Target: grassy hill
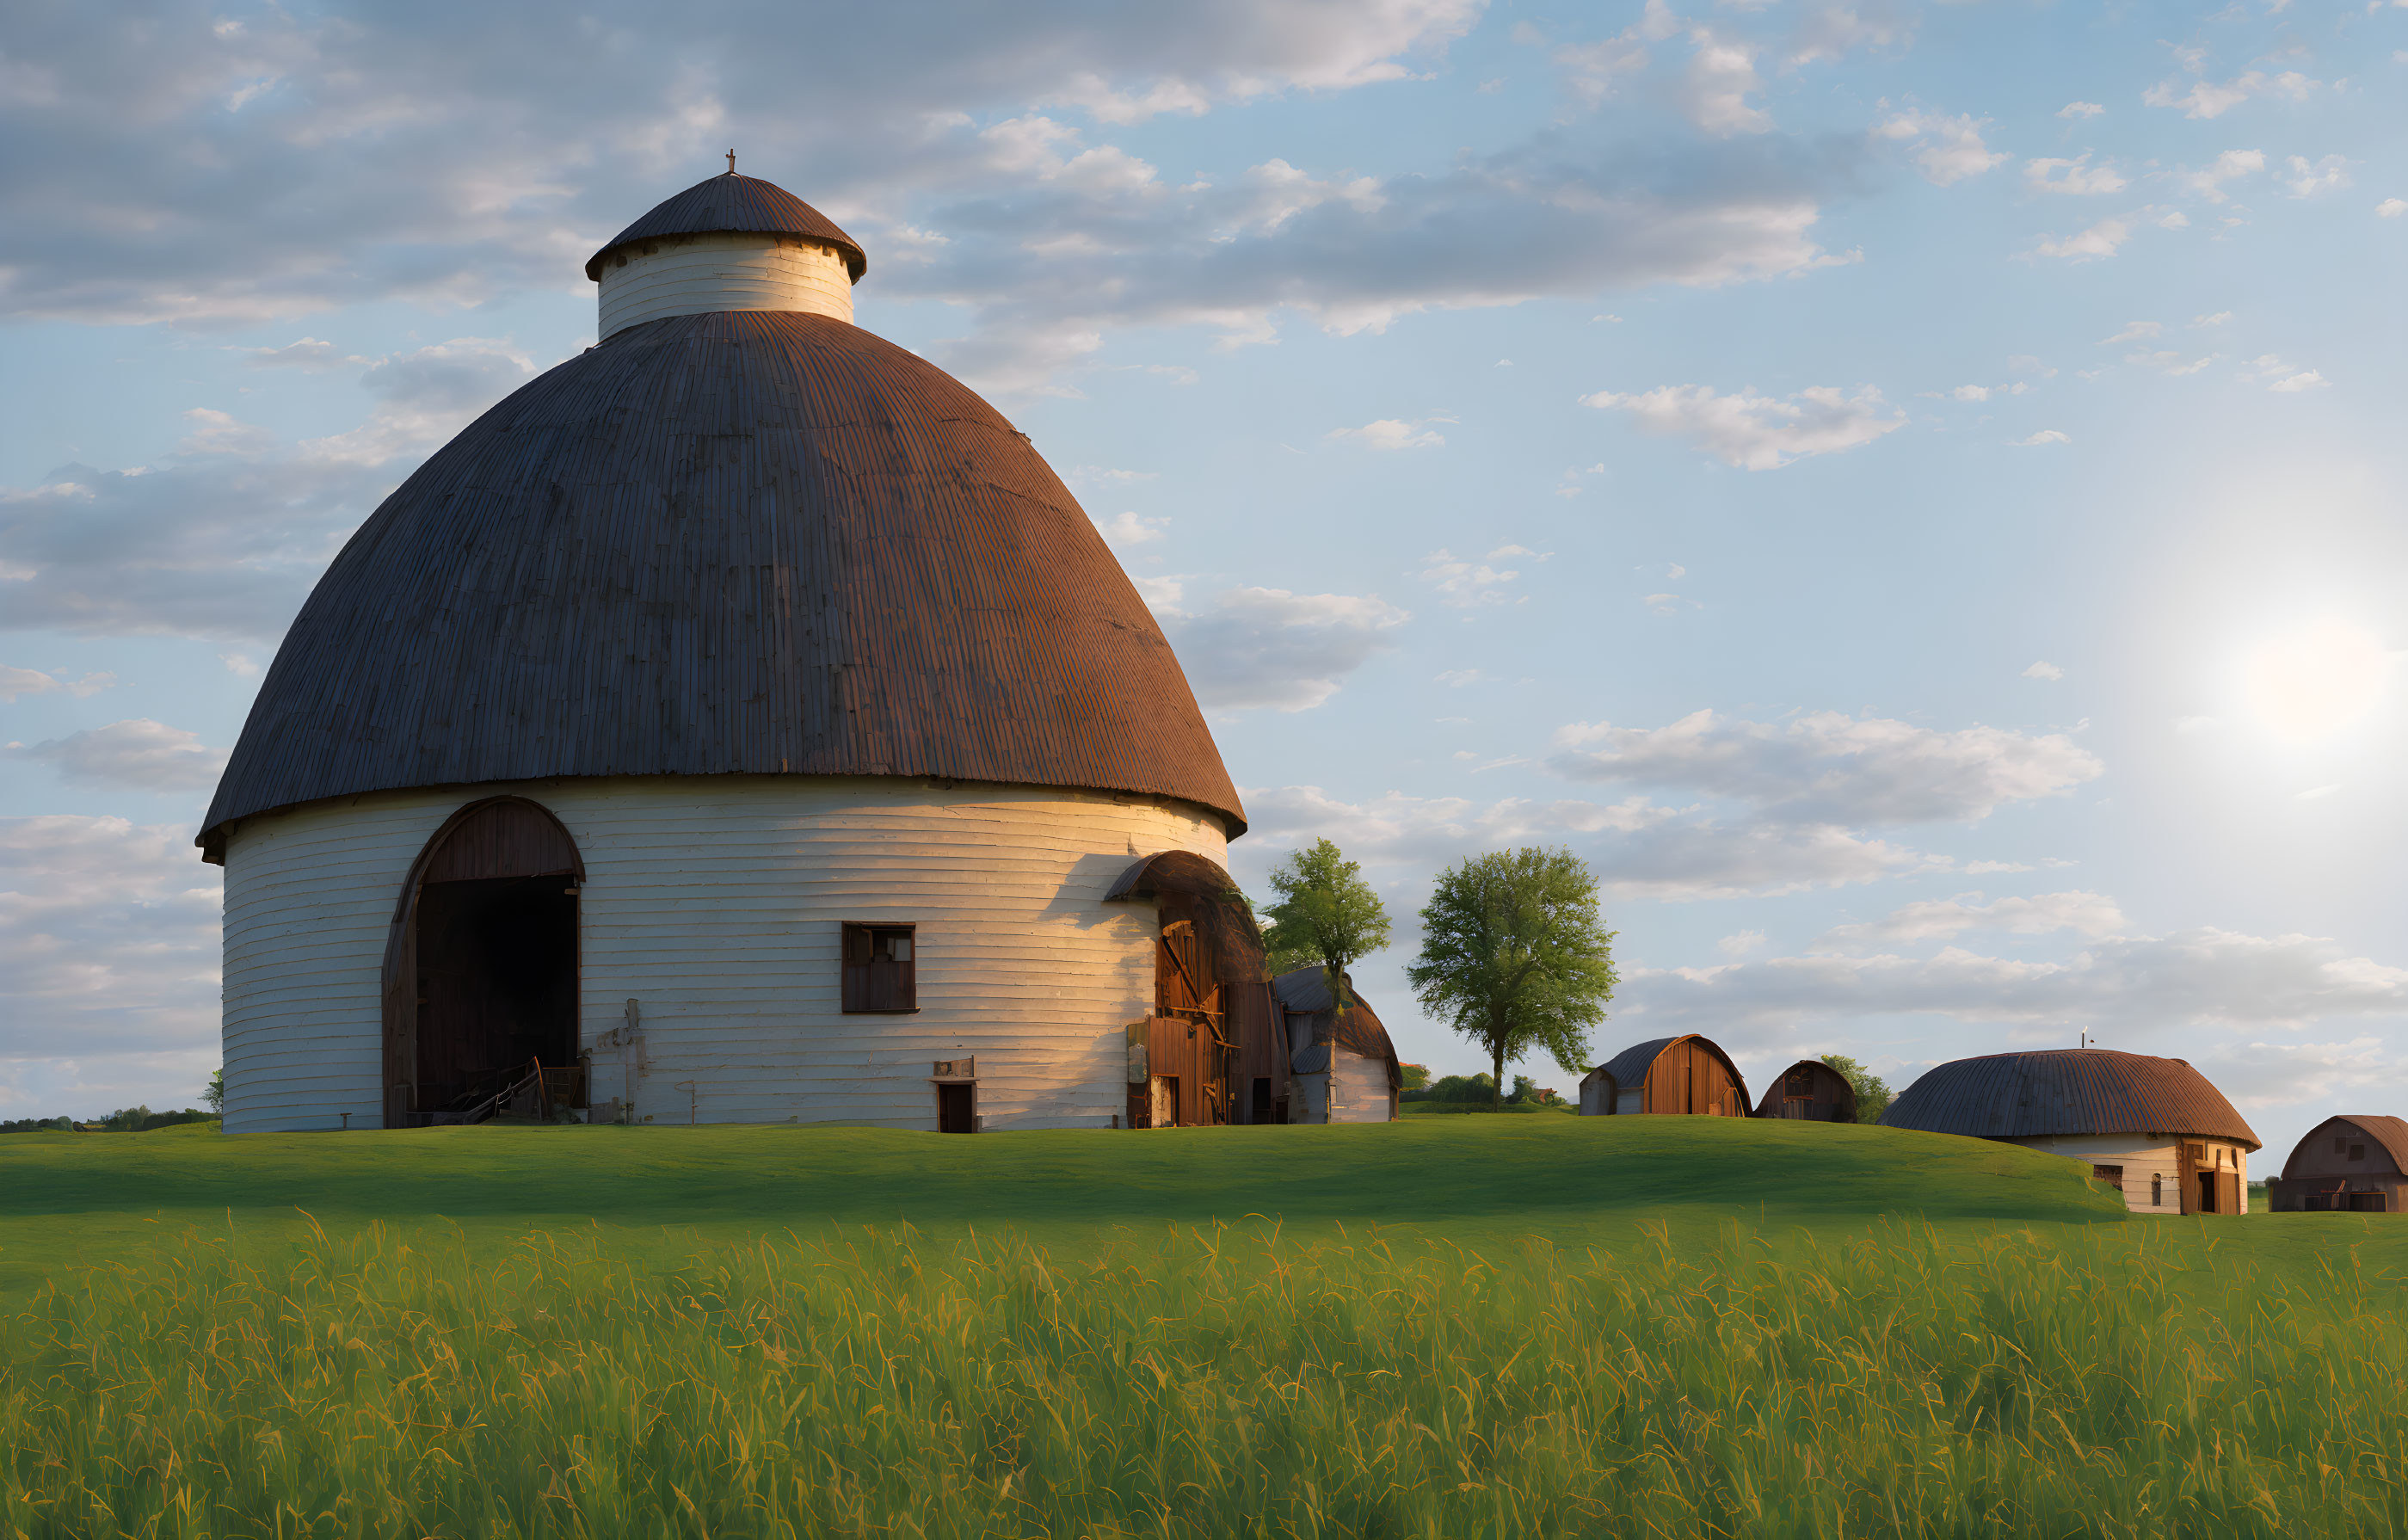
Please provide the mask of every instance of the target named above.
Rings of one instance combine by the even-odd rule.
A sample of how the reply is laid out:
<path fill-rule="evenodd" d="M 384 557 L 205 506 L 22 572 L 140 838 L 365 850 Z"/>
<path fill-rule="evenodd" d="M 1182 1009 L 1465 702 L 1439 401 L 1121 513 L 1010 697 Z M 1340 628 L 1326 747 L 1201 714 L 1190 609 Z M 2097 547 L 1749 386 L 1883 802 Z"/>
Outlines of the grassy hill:
<path fill-rule="evenodd" d="M 1626 1232 L 1640 1220 L 1690 1229 L 1734 1217 L 1767 1223 L 1859 1223 L 1885 1215 L 2029 1223 L 2114 1219 L 2121 1210 L 2071 1162 L 2011 1146 L 1879 1128 L 1698 1118 L 1455 1117 L 1363 1127 L 1045 1132 L 954 1138 L 887 1130 L 736 1126 L 693 1128 L 481 1127 L 378 1133 L 223 1136 L 193 1130 L 122 1136 L 30 1134 L 0 1139 L 0 1293 L 25 1288 L 64 1254 L 97 1259 L 176 1222 L 269 1235 L 297 1233 L 310 1215 L 322 1223 L 457 1221 L 478 1233 L 519 1234 L 529 1227 L 585 1222 L 721 1239 L 819 1225 L 908 1225 L 931 1235 L 1004 1225 L 1055 1240 L 1101 1227 L 1157 1229 L 1259 1215 L 1299 1224 L 1382 1225 L 1472 1243 L 1539 1233 L 1565 1245 Z"/>
<path fill-rule="evenodd" d="M 144 1535 L 1563 1535 L 1568 1534 L 2393 1535 L 2408 1528 L 2408 1328 L 2395 1303 L 2408 1274 L 2408 1225 L 2372 1216 L 2130 1218 L 2072 1162 L 2008 1146 L 1875 1129 L 1713 1119 L 1437 1118 L 1377 1127 L 945 1137 L 839 1130 L 489 1128 L 388 1135 L 27 1135 L 0 1140 L 0 1263 L 13 1290 L 0 1331 L 0 1533 Z"/>

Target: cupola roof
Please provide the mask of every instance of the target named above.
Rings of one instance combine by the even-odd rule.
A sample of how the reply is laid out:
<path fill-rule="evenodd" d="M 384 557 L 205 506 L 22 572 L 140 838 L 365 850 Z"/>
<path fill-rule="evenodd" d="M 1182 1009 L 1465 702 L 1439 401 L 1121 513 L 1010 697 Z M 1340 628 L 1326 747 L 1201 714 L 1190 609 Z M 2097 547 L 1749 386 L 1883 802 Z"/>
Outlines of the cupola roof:
<path fill-rule="evenodd" d="M 699 182 L 664 201 L 608 242 L 588 260 L 584 269 L 587 279 L 599 281 L 607 259 L 626 247 L 662 238 L 719 233 L 763 234 L 796 237 L 828 245 L 841 252 L 853 281 L 858 282 L 867 271 L 867 256 L 860 244 L 816 209 L 769 181 L 738 175 L 732 170 Z"/>

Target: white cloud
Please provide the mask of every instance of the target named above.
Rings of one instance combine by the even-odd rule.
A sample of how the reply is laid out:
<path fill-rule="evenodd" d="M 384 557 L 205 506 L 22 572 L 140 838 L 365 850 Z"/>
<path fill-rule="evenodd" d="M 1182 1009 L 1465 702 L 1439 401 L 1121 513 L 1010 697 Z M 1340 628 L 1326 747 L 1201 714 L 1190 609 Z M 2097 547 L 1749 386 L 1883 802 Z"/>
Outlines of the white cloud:
<path fill-rule="evenodd" d="M 1325 834 L 1367 864 L 1411 863 L 1426 867 L 1453 861 L 1473 851 L 1537 842 L 1568 843 L 1590 856 L 1609 894 L 1676 901 L 1796 892 L 1861 884 L 1946 866 L 1929 856 L 1835 827 L 1756 820 L 1725 824 L 1632 797 L 1617 803 L 1509 799 L 1482 805 L 1461 798 L 1425 799 L 1396 792 L 1360 803 L 1342 802 L 1313 785 L 1243 789 L 1253 824 L 1248 845 L 1268 852 Z"/>
<path fill-rule="evenodd" d="M 2040 660 L 2033 663 L 2022 671 L 2022 677 L 2051 682 L 2061 680 L 2064 676 L 2064 670 L 2058 666 L 2044 660 Z"/>
<path fill-rule="evenodd" d="M 2255 150 L 2227 150 L 2203 169 L 2181 172 L 2178 181 L 2208 203 L 2220 204 L 2229 199 L 2223 184 L 2238 179 L 2258 174 L 2265 169 L 2266 159 L 2262 151 Z"/>
<path fill-rule="evenodd" d="M 2071 437 L 2061 430 L 2042 429 L 2035 432 L 2023 439 L 2010 441 L 2010 447 L 2036 447 L 2071 442 Z"/>
<path fill-rule="evenodd" d="M 2240 378 L 2245 381 L 2266 383 L 2271 392 L 2294 393 L 2321 388 L 2329 383 L 2317 370 L 2299 367 L 2283 360 L 2277 355 L 2266 354 L 2250 361 L 2243 368 Z"/>
<path fill-rule="evenodd" d="M 2294 196 L 2304 197 L 2351 185 L 2352 180 L 2347 169 L 2350 163 L 2341 155 L 2329 154 L 2312 164 L 2305 157 L 2295 155 L 2287 157 L 2288 175 L 2282 179 Z"/>
<path fill-rule="evenodd" d="M 1484 560 L 1477 563 L 1459 559 L 1443 547 L 1426 557 L 1420 578 L 1439 590 L 1445 604 L 1461 608 L 1506 601 L 1505 586 L 1519 579 L 1519 569 L 1493 568 Z M 1506 554 L 1533 554 L 1517 546 L 1491 554 L 1491 561 Z"/>
<path fill-rule="evenodd" d="M 1359 427 L 1332 430 L 1325 435 L 1326 439 L 1335 441 L 1351 439 L 1376 450 L 1392 451 L 1441 446 L 1445 441 L 1444 437 L 1426 424 L 1434 421 L 1453 421 L 1449 419 L 1433 419 L 1412 422 L 1391 419 L 1372 421 Z"/>
<path fill-rule="evenodd" d="M 105 635 L 176 634 L 251 640 L 274 640 L 344 538 L 421 457 L 529 375 L 532 362 L 503 341 L 461 338 L 374 363 L 361 378 L 377 405 L 358 428 L 270 453 L 266 435 L 223 413 L 202 408 L 185 415 L 198 425 L 173 463 L 133 472 L 69 466 L 36 487 L 0 487 L 0 569 L 15 576 L 0 627 Z"/>
<path fill-rule="evenodd" d="M 2129 183 L 2109 165 L 2103 164 L 2094 168 L 2089 165 L 2090 155 L 2087 151 L 2074 158 L 2039 158 L 2027 161 L 2023 171 L 2027 187 L 2034 192 L 2078 195 L 2100 195 L 2123 191 Z"/>
<path fill-rule="evenodd" d="M 1433 676 L 1434 683 L 1452 688 L 1461 688 L 1482 681 L 1487 677 L 1483 670 L 1476 668 L 1442 671 Z"/>
<path fill-rule="evenodd" d="M 71 784 L 93 787 L 160 791 L 203 790 L 213 785 L 223 768 L 228 751 L 206 747 L 195 733 L 172 727 L 145 717 L 122 721 L 30 745 L 12 742 L 0 751 L 9 757 L 50 764 Z"/>
<path fill-rule="evenodd" d="M 1858 826 L 1936 821 L 1977 821 L 2007 803 L 2063 796 L 2104 771 L 2099 760 L 2062 734 L 2028 735 L 1985 726 L 1948 731 L 1886 719 L 1814 712 L 1774 724 L 1723 717 L 1703 709 L 1661 728 L 1617 728 L 1606 724 L 1572 724 L 1555 735 L 1562 751 L 1548 762 L 1556 772 L 1578 779 L 1667 787 L 1744 800 L 1780 818 Z"/>
<path fill-rule="evenodd" d="M 2189 325 L 2195 328 L 2202 328 L 2221 326 L 2232 320 L 2232 312 L 2228 310 L 2210 313 L 2204 313 L 2194 318 Z"/>
<path fill-rule="evenodd" d="M 1747 97 L 1762 89 L 1755 65 L 1757 50 L 1751 43 L 1711 28 L 1694 28 L 1689 36 L 1695 50 L 1684 79 L 1679 101 L 1690 121 L 1704 132 L 1720 137 L 1768 132 L 1773 125 L 1770 113 L 1750 104 Z"/>
<path fill-rule="evenodd" d="M 1928 180 L 1942 186 L 1981 174 L 2011 158 L 2007 153 L 1988 151 L 1980 132 L 1989 122 L 1963 114 L 1952 117 L 1914 109 L 1895 114 L 1873 128 L 1874 137 L 1914 142 L 1918 146 L 1914 159 Z"/>
<path fill-rule="evenodd" d="M 48 1078 L 63 1056 L 165 1055 L 177 1064 L 176 1079 L 193 1098 L 218 1056 L 220 871 L 200 862 L 188 827 L 136 827 L 121 818 L 48 816 L 0 819 L 0 1071 L 5 1089 L 21 1092 L 26 1081 Z"/>
<path fill-rule="evenodd" d="M 1144 472 L 1088 465 L 1072 467 L 1063 479 L 1074 491 L 1082 492 L 1117 488 L 1132 482 L 1158 479 L 1159 472 Z"/>
<path fill-rule="evenodd" d="M 2389 219 L 2398 218 L 2404 214 L 2408 214 L 2408 200 L 2393 197 L 2385 200 L 2376 206 L 2375 211 L 2379 217 Z"/>
<path fill-rule="evenodd" d="M 0 665 L 0 702 L 10 702 L 22 696 L 33 696 L 63 691 L 82 699 L 116 684 L 119 678 L 112 672 L 87 672 L 72 680 L 64 670 L 53 672 Z"/>
<path fill-rule="evenodd" d="M 1736 960 L 1763 948 L 1767 939 L 1765 931 L 1750 929 L 1719 938 L 1716 943 L 1717 950 L 1727 957 Z"/>
<path fill-rule="evenodd" d="M 2113 256 L 2132 232 L 2130 220 L 2120 218 L 2104 219 L 2074 235 L 2067 237 L 2044 237 L 2036 244 L 2035 253 L 2042 256 L 2076 261 L 2085 261 Z"/>
<path fill-rule="evenodd" d="M 1969 929 L 1997 930 L 2030 936 L 2070 929 L 2090 938 L 2113 937 L 2126 929 L 2128 922 L 2114 900 L 2100 894 L 2078 890 L 2028 897 L 2007 897 L 1984 905 L 1978 894 L 1909 903 L 1895 910 L 1881 920 L 1836 927 L 1822 938 L 1822 943 L 1837 945 L 1905 944 L 1937 939 L 1952 939 Z"/>
<path fill-rule="evenodd" d="M 2119 331 L 2101 340 L 2100 346 L 2114 345 L 2127 341 L 2153 339 L 2161 335 L 2164 328 L 2161 323 L 2151 321 L 2135 321 L 2128 323 Z"/>
<path fill-rule="evenodd" d="M 1410 613 L 1371 596 L 1301 595 L 1280 589 L 1240 587 L 1223 591 L 1211 608 L 1192 614 L 1157 604 L 1155 609 L 1179 654 L 1200 703 L 1229 711 L 1264 708 L 1295 712 L 1319 706 L 1338 692 L 1348 675 L 1395 642 L 1388 634 L 1410 618 Z"/>
<path fill-rule="evenodd" d="M 1171 521 L 1168 516 L 1143 517 L 1132 511 L 1123 511 L 1110 520 L 1091 519 L 1107 541 L 1116 546 L 1146 544 L 1165 540 Z"/>
<path fill-rule="evenodd" d="M 1642 430 L 1652 436 L 1686 438 L 1727 464 L 1753 470 L 1779 468 L 1800 457 L 1842 452 L 1867 444 L 1906 425 L 1904 413 L 1889 410 L 1879 390 L 1867 384 L 1851 396 L 1835 386 L 1812 387 L 1785 398 L 1762 396 L 1748 388 L 1721 396 L 1706 385 L 1666 385 L 1637 395 L 1600 392 L 1579 397 L 1583 406 L 1628 411 Z"/>
<path fill-rule="evenodd" d="M 2152 1033 L 2178 1028 L 2298 1028 L 2325 1015 L 2394 1014 L 2408 1010 L 2408 971 L 2353 956 L 2329 940 L 2295 934 L 2265 938 L 2203 927 L 2170 935 L 2102 938 L 2063 961 L 2027 961 L 1981 955 L 1951 946 L 1926 959 L 1891 955 L 1786 957 L 1695 969 L 1632 969 L 1616 1003 L 1627 1022 L 1644 1017 L 1649 1032 L 1693 1022 L 1757 1029 L 1901 1015 L 1939 1015 L 1965 1022 L 2044 1028 L 2070 1040 L 2075 1028 L 2111 1029 L 2121 1045 L 2147 1052 Z"/>
<path fill-rule="evenodd" d="M 248 354 L 253 367 L 298 368 L 309 373 L 366 367 L 374 362 L 366 357 L 345 354 L 333 343 L 306 336 L 280 348 L 246 348 L 236 350 Z"/>
<path fill-rule="evenodd" d="M 2148 367 L 2168 375 L 2179 377 L 2201 372 L 2223 355 L 2212 354 L 2190 358 L 2173 350 L 2143 350 L 2126 354 L 2124 363 Z"/>
<path fill-rule="evenodd" d="M 2060 108 L 2056 115 L 2061 119 L 2073 120 L 2083 120 L 2101 115 L 2107 110 L 2102 105 L 2082 101 L 2073 101 Z"/>
<path fill-rule="evenodd" d="M 2296 71 L 2270 75 L 2253 69 L 2221 84 L 2201 79 L 2191 81 L 2187 90 L 2177 94 L 2175 82 L 2159 82 L 2143 94 L 2146 106 L 2178 108 L 2190 120 L 2211 120 L 2254 97 L 2271 95 L 2296 101 L 2305 100 L 2323 88 L 2323 83 Z"/>

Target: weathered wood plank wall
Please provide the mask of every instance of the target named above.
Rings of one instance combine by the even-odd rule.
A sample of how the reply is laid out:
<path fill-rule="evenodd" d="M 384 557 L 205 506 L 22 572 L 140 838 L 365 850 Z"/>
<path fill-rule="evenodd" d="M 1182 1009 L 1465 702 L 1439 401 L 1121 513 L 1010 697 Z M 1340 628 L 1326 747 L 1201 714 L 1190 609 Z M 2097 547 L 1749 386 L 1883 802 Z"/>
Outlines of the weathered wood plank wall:
<path fill-rule="evenodd" d="M 1125 1108 L 1125 1023 L 1152 1014 L 1156 926 L 1151 906 L 1101 901 L 1133 856 L 1171 847 L 1226 859 L 1220 820 L 1195 806 L 1139 796 L 892 778 L 727 776 L 588 779 L 371 794 L 244 821 L 227 846 L 224 1040 L 230 1130 L 376 1126 L 381 1121 L 380 989 L 385 934 L 405 875 L 426 840 L 462 803 L 506 792 L 541 802 L 566 827 L 583 856 L 581 1030 L 586 1044 L 626 1024 L 626 1000 L 639 1001 L 640 1043 L 595 1053 L 592 1097 L 632 1101 L 638 1120 L 832 1121 L 934 1129 L 933 1060 L 977 1058 L 980 1112 L 988 1129 L 1107 1125 Z M 839 1009 L 841 921 L 912 922 L 921 1010 L 910 1015 L 846 1015 Z"/>

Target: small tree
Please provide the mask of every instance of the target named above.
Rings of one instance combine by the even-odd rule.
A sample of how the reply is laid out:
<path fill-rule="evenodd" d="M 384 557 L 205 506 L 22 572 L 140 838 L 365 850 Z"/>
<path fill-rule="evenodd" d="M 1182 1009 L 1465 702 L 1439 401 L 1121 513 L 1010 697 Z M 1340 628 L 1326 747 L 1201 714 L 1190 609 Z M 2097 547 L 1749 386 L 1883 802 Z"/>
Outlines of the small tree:
<path fill-rule="evenodd" d="M 225 1090 L 223 1072 L 222 1066 L 214 1072 L 204 1092 L 203 1100 L 212 1115 L 222 1116 L 224 1109 Z"/>
<path fill-rule="evenodd" d="M 1402 1062 L 1399 1067 L 1403 1092 L 1415 1093 L 1426 1090 L 1430 1084 L 1430 1071 L 1426 1065 Z"/>
<path fill-rule="evenodd" d="M 1856 1096 L 1858 1122 L 1873 1122 L 1893 1099 L 1893 1094 L 1884 1079 L 1872 1073 L 1855 1058 L 1838 1053 L 1820 1056 L 1823 1062 L 1844 1076 L 1850 1083 Z"/>
<path fill-rule="evenodd" d="M 1351 1003 L 1345 976 L 1353 962 L 1387 945 L 1392 928 L 1380 898 L 1361 875 L 1359 863 L 1346 859 L 1338 846 L 1324 837 L 1308 849 L 1294 852 L 1271 872 L 1269 880 L 1280 899 L 1268 908 L 1265 940 L 1274 971 L 1317 963 L 1323 967 L 1335 1010 L 1343 1012 Z"/>
<path fill-rule="evenodd" d="M 1425 932 L 1422 953 L 1407 974 L 1425 1011 L 1487 1048 L 1492 1061 L 1491 1100 L 1499 1108 L 1505 1062 L 1543 1045 L 1569 1074 L 1582 1074 L 1591 1053 L 1586 1031 L 1601 1021 L 1618 979 L 1610 955 L 1613 933 L 1603 929 L 1598 913 L 1596 881 L 1584 863 L 1568 851 L 1527 848 L 1470 857 L 1441 874 L 1430 902 L 1421 911 Z"/>

